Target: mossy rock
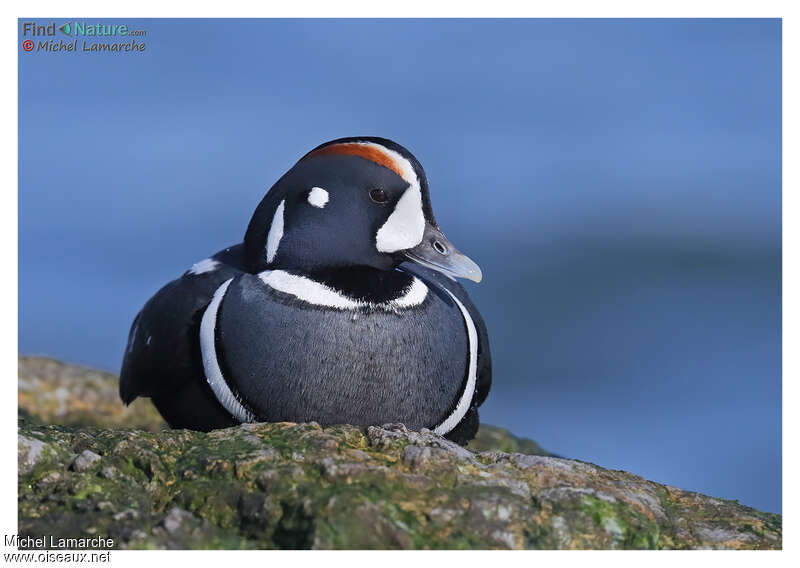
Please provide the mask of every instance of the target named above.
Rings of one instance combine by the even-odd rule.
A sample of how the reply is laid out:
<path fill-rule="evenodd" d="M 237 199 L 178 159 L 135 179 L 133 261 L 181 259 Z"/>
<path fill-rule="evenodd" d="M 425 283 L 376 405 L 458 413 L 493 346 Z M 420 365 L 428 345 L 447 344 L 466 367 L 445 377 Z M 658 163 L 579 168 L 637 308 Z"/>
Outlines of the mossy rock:
<path fill-rule="evenodd" d="M 148 399 L 138 399 L 126 407 L 121 403 L 118 393 L 118 377 L 114 374 L 78 365 L 61 362 L 47 357 L 19 356 L 18 361 L 18 404 L 20 409 L 47 423 L 76 426 L 119 427 L 128 427 L 157 431 L 167 427 L 158 412 Z"/>
<path fill-rule="evenodd" d="M 722 500 L 655 483 L 626 472 L 609 470 L 579 461 L 518 452 L 522 449 L 542 450 L 530 440 L 517 439 L 501 429 L 486 429 L 467 450 L 425 430 L 415 433 L 398 424 L 363 429 L 345 425 L 323 428 L 314 423 L 249 424 L 209 433 L 163 429 L 148 420 L 149 430 L 119 425 L 52 424 L 58 413 L 51 411 L 46 420 L 28 403 L 19 418 L 19 533 L 24 536 L 111 537 L 120 548 L 392 549 L 581 548 L 718 548 L 772 549 L 781 547 L 781 517 Z"/>

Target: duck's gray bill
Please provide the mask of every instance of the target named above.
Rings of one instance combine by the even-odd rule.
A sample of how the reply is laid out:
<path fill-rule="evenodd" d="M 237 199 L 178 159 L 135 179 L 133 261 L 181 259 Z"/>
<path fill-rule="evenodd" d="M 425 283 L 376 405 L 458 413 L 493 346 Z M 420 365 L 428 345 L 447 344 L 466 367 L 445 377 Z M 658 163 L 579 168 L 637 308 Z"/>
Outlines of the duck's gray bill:
<path fill-rule="evenodd" d="M 422 265 L 442 273 L 453 278 L 465 278 L 477 282 L 482 281 L 482 272 L 479 266 L 467 256 L 458 251 L 440 231 L 431 225 L 427 223 L 422 242 L 415 247 L 404 252 L 405 256 L 412 262 Z"/>

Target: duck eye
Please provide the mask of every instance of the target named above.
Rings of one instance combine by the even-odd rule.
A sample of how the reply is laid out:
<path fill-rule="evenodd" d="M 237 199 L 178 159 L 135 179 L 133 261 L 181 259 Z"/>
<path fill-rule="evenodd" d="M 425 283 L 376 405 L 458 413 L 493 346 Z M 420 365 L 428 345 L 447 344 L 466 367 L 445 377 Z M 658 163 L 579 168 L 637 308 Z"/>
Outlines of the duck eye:
<path fill-rule="evenodd" d="M 383 189 L 378 188 L 370 190 L 369 195 L 371 200 L 376 203 L 381 204 L 385 203 L 388 199 L 387 193 Z"/>

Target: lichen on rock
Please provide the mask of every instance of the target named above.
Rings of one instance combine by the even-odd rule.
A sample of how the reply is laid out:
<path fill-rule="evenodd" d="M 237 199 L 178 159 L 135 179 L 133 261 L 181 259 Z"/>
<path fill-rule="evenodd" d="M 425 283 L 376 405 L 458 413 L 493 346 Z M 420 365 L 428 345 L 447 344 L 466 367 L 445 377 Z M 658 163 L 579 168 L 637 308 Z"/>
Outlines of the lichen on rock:
<path fill-rule="evenodd" d="M 517 448 L 536 443 L 511 437 L 499 429 L 486 429 L 475 445 L 494 439 L 499 446 L 461 447 L 429 431 L 413 432 L 398 424 L 363 429 L 345 425 L 322 428 L 314 423 L 247 424 L 210 433 L 125 426 L 47 424 L 23 398 L 19 424 L 19 533 L 27 536 L 50 534 L 66 537 L 107 536 L 124 548 L 314 548 L 318 549 L 635 548 L 781 548 L 781 517 L 722 500 L 658 484 L 626 472 L 609 470 L 588 463 L 549 456 L 520 453 Z"/>

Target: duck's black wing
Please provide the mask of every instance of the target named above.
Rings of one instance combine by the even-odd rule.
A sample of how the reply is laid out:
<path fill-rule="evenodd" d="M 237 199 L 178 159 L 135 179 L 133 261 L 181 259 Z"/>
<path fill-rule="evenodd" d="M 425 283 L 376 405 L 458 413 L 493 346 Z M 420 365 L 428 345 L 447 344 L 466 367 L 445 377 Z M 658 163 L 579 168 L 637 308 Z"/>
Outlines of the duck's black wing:
<path fill-rule="evenodd" d="M 243 273 L 240 244 L 219 252 L 211 258 L 197 263 L 181 277 L 167 284 L 148 301 L 136 317 L 131 327 L 120 375 L 120 396 L 127 405 L 138 397 L 150 397 L 166 421 L 173 427 L 207 431 L 212 429 L 226 427 L 238 423 L 219 403 L 205 380 L 200 350 L 199 337 L 200 320 L 216 289 L 225 281 Z"/>
<path fill-rule="evenodd" d="M 466 291 L 461 284 L 441 273 L 415 263 L 405 262 L 399 267 L 405 271 L 411 273 L 426 282 L 431 290 L 440 294 L 445 294 L 444 290 L 451 292 L 466 308 L 476 328 L 478 339 L 477 370 L 477 378 L 475 391 L 470 409 L 461 421 L 446 437 L 462 445 L 474 438 L 479 426 L 478 408 L 485 400 L 490 390 L 492 381 L 491 358 L 487 328 L 481 315 L 470 299 Z"/>

